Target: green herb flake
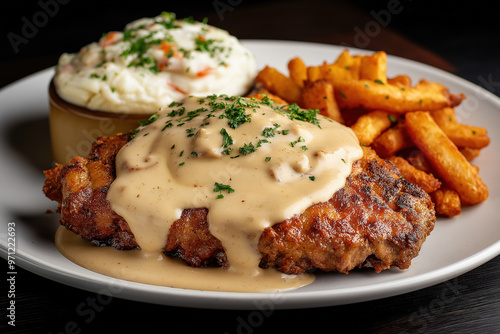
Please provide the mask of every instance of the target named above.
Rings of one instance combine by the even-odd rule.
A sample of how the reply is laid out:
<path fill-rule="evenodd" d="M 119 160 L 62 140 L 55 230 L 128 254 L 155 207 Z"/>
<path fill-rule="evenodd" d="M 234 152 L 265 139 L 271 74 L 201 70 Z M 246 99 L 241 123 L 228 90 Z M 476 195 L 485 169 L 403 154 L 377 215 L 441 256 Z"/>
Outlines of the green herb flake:
<path fill-rule="evenodd" d="M 319 109 L 302 109 L 295 103 L 291 103 L 293 104 L 288 105 L 286 110 L 282 110 L 289 119 L 294 120 L 298 120 L 306 122 L 317 125 L 319 125 L 319 121 L 317 118 L 317 114 L 319 113 Z"/>
<path fill-rule="evenodd" d="M 191 128 L 186 129 L 187 134 L 188 132 L 187 137 L 191 137 L 195 135 L 196 133 L 196 128 L 193 127 Z"/>
<path fill-rule="evenodd" d="M 142 126 L 146 126 L 152 123 L 158 119 L 159 118 L 159 114 L 154 114 L 147 119 L 148 120 L 139 121 L 139 125 Z"/>
<path fill-rule="evenodd" d="M 233 140 L 231 136 L 227 133 L 227 132 L 223 127 L 220 132 L 223 137 L 223 143 L 222 145 L 224 149 L 222 152 L 223 154 L 228 155 L 232 152 L 233 149 L 230 147 L 229 146 L 233 144 Z"/>
<path fill-rule="evenodd" d="M 133 130 L 131 133 L 131 135 L 128 140 L 128 142 L 129 142 L 134 139 L 139 131 L 140 130 Z"/>
<path fill-rule="evenodd" d="M 218 194 L 217 199 L 225 198 L 224 197 L 224 195 L 220 192 L 225 191 L 229 194 L 234 192 L 234 190 L 230 185 L 226 185 L 221 183 L 215 182 L 215 187 L 213 190 L 214 192 L 218 192 L 221 194 Z"/>
<path fill-rule="evenodd" d="M 256 147 L 250 142 L 249 144 L 245 143 L 244 146 L 239 148 L 239 153 L 243 155 L 247 155 L 256 151 Z"/>
<path fill-rule="evenodd" d="M 267 138 L 274 137 L 276 133 L 276 132 L 275 128 L 267 127 L 262 131 L 261 135 Z"/>

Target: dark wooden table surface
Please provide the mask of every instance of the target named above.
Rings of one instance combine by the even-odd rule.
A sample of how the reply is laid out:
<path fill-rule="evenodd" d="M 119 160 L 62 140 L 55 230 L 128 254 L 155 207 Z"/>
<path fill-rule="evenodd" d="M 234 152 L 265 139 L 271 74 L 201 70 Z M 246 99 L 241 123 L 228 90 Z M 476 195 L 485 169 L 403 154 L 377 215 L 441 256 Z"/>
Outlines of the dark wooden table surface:
<path fill-rule="evenodd" d="M 79 47 L 99 38 L 102 32 L 122 28 L 125 23 L 142 16 L 153 16 L 164 10 L 177 12 L 180 17 L 191 15 L 197 19 L 208 17 L 211 24 L 224 28 L 240 38 L 298 40 L 351 46 L 375 50 L 384 50 L 391 54 L 423 62 L 454 73 L 482 86 L 500 96 L 499 10 L 481 2 L 461 6 L 453 2 L 369 1 L 267 1 L 223 0 L 169 4 L 164 1 L 111 1 L 106 3 L 93 1 L 44 0 L 3 10 L 0 18 L 2 26 L 2 45 L 0 53 L 0 87 L 27 75 L 55 64 L 60 53 L 77 51 Z M 496 257 L 478 268 L 444 283 L 402 295 L 363 303 L 310 309 L 278 310 L 257 316 L 250 310 L 212 310 L 163 306 L 112 298 L 103 303 L 96 302 L 98 295 L 51 281 L 19 268 L 16 280 L 16 327 L 7 326 L 8 285 L 5 275 L 0 284 L 0 333 L 52 333 L 123 332 L 216 333 L 268 333 L 278 330 L 282 333 L 306 330 L 334 333 L 344 330 L 354 333 L 500 333 L 500 257 Z M 22 37 L 24 23 L 40 20 L 36 31 L 26 32 L 25 39 L 14 44 L 8 37 L 14 33 Z M 92 311 L 83 315 L 78 311 L 82 304 Z M 6 269 L 6 262 L 2 259 L 1 267 Z"/>

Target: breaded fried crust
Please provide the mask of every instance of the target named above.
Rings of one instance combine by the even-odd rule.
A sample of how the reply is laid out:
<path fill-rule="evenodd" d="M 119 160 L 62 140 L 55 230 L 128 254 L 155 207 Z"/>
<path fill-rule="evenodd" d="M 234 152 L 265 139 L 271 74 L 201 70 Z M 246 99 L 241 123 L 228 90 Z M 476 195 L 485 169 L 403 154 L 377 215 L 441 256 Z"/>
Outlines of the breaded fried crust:
<path fill-rule="evenodd" d="M 119 150 L 127 142 L 130 135 L 126 134 L 108 138 L 103 137 L 94 142 L 90 154 L 87 158 L 76 157 L 65 165 L 57 165 L 54 169 L 45 171 L 46 179 L 42 190 L 48 198 L 58 202 L 58 207 L 57 211 L 61 213 L 60 223 L 67 228 L 85 239 L 100 245 L 109 245 L 121 250 L 138 248 L 138 246 L 132 233 L 126 221 L 112 210 L 109 203 L 106 199 L 107 192 L 112 181 L 116 178 L 115 167 L 115 158 Z"/>
<path fill-rule="evenodd" d="M 378 272 L 393 266 L 403 269 L 408 268 L 434 226 L 435 216 L 433 205 L 429 197 L 421 188 L 404 180 L 392 163 L 381 159 L 369 149 L 365 149 L 365 156 L 353 164 L 353 169 L 344 186 L 327 202 L 312 205 L 301 214 L 265 229 L 259 239 L 258 250 L 262 255 L 260 266 L 264 268 L 271 267 L 288 274 L 296 274 L 316 269 L 346 272 L 357 267 L 372 267 Z M 130 229 L 124 219 L 112 211 L 106 197 L 109 186 L 115 178 L 115 157 L 120 148 L 127 142 L 129 135 L 118 135 L 110 138 L 103 137 L 97 140 L 87 158 L 75 158 L 67 164 L 45 172 L 46 178 L 43 190 L 47 197 L 58 202 L 62 225 L 86 239 L 101 245 L 108 245 L 121 249 L 139 248 Z M 207 217 L 208 210 L 204 208 L 185 209 L 180 219 L 173 224 L 169 232 L 164 250 L 167 255 L 177 257 L 192 266 L 228 266 L 223 244 L 210 233 Z"/>
<path fill-rule="evenodd" d="M 398 170 L 389 162 L 365 152 L 365 156 L 354 164 L 351 175 L 347 178 L 345 186 L 334 194 L 329 201 L 311 206 L 302 214 L 266 229 L 260 237 L 259 249 L 263 256 L 261 262 L 261 267 L 273 267 L 285 273 L 294 274 L 312 270 L 316 268 L 326 271 L 338 271 L 346 273 L 357 267 L 373 267 L 377 273 L 392 266 L 404 269 L 409 267 L 412 259 L 417 255 L 428 234 L 432 231 L 435 221 L 435 215 L 433 205 L 428 195 L 419 187 L 408 182 L 399 176 Z"/>
<path fill-rule="evenodd" d="M 204 208 L 200 209 L 191 209 L 183 210 L 181 218 L 174 223 L 171 227 L 167 238 L 167 242 L 164 250 L 167 255 L 180 258 L 185 262 L 191 266 L 197 267 L 216 266 L 227 267 L 227 260 L 224 249 L 221 242 L 210 233 L 207 218 L 208 210 Z"/>

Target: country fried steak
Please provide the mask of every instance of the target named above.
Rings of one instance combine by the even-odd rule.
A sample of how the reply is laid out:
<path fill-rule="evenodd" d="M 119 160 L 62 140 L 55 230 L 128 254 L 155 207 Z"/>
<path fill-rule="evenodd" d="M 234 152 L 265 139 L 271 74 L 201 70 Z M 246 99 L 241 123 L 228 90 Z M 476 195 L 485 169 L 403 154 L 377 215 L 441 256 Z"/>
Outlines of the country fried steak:
<path fill-rule="evenodd" d="M 369 149 L 365 148 L 364 156 L 353 164 L 352 173 L 347 179 L 344 187 L 335 193 L 329 201 L 313 205 L 300 214 L 265 229 L 260 237 L 258 249 L 262 256 L 260 266 L 264 268 L 274 268 L 286 274 L 297 274 L 316 269 L 346 273 L 356 267 L 373 267 L 377 273 L 393 266 L 403 269 L 409 268 L 412 258 L 417 256 L 423 243 L 434 227 L 435 213 L 430 197 L 419 187 L 403 179 L 397 169 L 391 162 L 381 159 Z M 65 165 L 58 165 L 53 169 L 44 172 L 46 176 L 43 191 L 48 198 L 58 202 L 58 210 L 61 214 L 60 224 L 84 238 L 98 245 L 112 246 L 121 250 L 135 249 L 139 247 L 126 221 L 112 210 L 106 196 L 110 185 L 116 177 L 115 162 L 117 153 L 128 141 L 130 134 L 120 134 L 113 137 L 101 137 L 94 143 L 90 155 L 85 158 L 77 157 Z M 170 229 L 164 250 L 165 254 L 181 259 L 189 265 L 194 267 L 215 266 L 228 267 L 224 248 L 220 241 L 211 234 L 207 220 L 208 209 L 204 208 L 185 209 Z"/>

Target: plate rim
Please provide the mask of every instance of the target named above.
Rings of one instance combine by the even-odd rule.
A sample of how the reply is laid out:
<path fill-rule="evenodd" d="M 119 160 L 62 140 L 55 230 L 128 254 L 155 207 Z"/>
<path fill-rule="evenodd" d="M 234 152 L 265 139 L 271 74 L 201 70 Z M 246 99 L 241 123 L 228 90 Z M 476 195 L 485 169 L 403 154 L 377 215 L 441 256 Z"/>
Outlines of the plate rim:
<path fill-rule="evenodd" d="M 396 281 L 382 282 L 357 288 L 353 301 L 332 302 L 331 298 L 337 295 L 352 295 L 351 288 L 343 288 L 328 290 L 312 291 L 297 291 L 287 295 L 285 305 L 279 304 L 273 305 L 277 309 L 285 309 L 341 305 L 378 299 L 402 294 L 421 289 L 443 282 L 472 270 L 489 261 L 500 254 L 500 240 L 461 260 L 450 264 L 437 270 L 411 277 L 406 277 Z M 145 302 L 134 294 L 138 292 L 146 292 L 154 295 L 154 289 L 167 288 L 169 294 L 187 299 L 179 301 L 166 303 L 155 300 L 149 302 L 159 304 L 178 306 L 193 307 L 191 299 L 195 299 L 198 303 L 195 307 L 219 309 L 255 309 L 254 299 L 271 299 L 277 293 L 245 293 L 210 291 L 191 290 L 175 288 L 161 287 L 135 282 L 126 282 L 136 289 L 132 292 L 116 294 L 116 297 Z M 103 282 L 94 278 L 89 286 L 83 286 L 71 280 L 89 280 L 79 275 L 49 266 L 44 268 L 31 257 L 21 252 L 17 255 L 17 260 L 21 260 L 21 267 L 36 274 L 60 283 L 93 292 L 98 292 L 99 287 Z M 490 103 L 500 107 L 500 98 L 483 88 L 452 73 L 434 67 L 430 65 L 388 54 L 388 61 L 397 62 L 401 65 L 422 68 L 444 77 L 451 78 L 459 84 L 471 89 L 478 90 L 483 94 Z M 332 50 L 336 52 L 342 48 L 346 48 L 361 53 L 369 53 L 374 51 L 363 49 L 359 49 L 323 43 L 286 40 L 259 39 L 241 39 L 244 45 L 260 44 L 289 46 L 294 45 L 319 47 Z M 0 89 L 0 95 L 18 86 L 47 75 L 54 70 L 53 66 L 38 71 L 8 84 Z M 0 255 L 5 259 L 7 254 L 7 246 L 2 237 L 0 243 Z M 214 304 L 213 299 L 224 300 L 224 306 Z M 106 280 L 110 277 L 99 274 Z M 204 303 L 199 303 L 201 297 Z M 387 289 L 393 290 L 388 293 Z"/>

